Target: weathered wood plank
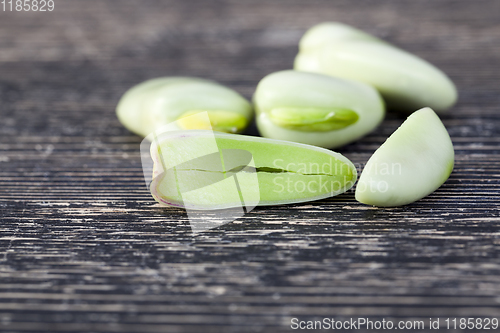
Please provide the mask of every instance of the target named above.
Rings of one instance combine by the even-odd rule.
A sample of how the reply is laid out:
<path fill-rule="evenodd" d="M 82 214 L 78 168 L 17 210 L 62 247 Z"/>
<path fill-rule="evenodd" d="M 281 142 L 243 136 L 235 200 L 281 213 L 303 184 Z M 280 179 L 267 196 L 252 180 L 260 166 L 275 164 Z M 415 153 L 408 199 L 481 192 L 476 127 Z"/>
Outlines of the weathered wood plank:
<path fill-rule="evenodd" d="M 439 317 L 500 317 L 500 72 L 496 70 L 500 61 L 499 1 L 487 0 L 400 1 L 252 0 L 133 1 L 129 0 L 56 0 L 56 11 L 49 13 L 0 12 L 0 331 L 15 332 L 290 332 L 290 319 L 361 318 L 396 320 L 426 320 Z M 330 19 L 355 25 L 423 57 L 442 68 L 457 83 L 461 99 L 449 114 L 442 117 L 456 148 L 456 168 L 446 184 L 428 197 L 407 207 L 379 209 L 356 203 L 352 191 L 334 198 L 283 207 L 259 207 L 237 221 L 193 236 L 185 210 L 159 207 L 150 196 L 142 178 L 139 150 L 141 139 L 120 126 L 113 109 L 125 90 L 142 80 L 165 75 L 193 75 L 220 81 L 250 98 L 260 78 L 271 72 L 291 67 L 301 34 L 312 25 Z M 376 148 L 401 124 L 405 116 L 390 111 L 381 127 L 366 137 L 339 150 L 361 169 Z M 254 125 L 247 134 L 258 135 Z"/>

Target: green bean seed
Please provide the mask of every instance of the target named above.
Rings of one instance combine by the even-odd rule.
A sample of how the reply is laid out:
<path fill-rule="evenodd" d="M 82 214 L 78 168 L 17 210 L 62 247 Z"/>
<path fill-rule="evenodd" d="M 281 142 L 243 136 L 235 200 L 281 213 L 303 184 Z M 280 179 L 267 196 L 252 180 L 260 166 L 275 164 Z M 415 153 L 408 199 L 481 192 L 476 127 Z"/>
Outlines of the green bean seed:
<path fill-rule="evenodd" d="M 383 119 L 385 112 L 383 101 L 375 89 L 365 84 L 348 80 L 336 78 L 324 75 L 287 70 L 268 75 L 259 83 L 254 96 L 254 102 L 257 115 L 257 125 L 260 132 L 264 137 L 286 140 L 321 146 L 327 148 L 335 148 L 351 142 L 371 132 Z"/>
<path fill-rule="evenodd" d="M 322 148 L 291 142 L 255 137 L 199 130 L 165 132 L 158 136 L 151 145 L 151 155 L 154 162 L 153 180 L 150 187 L 153 197 L 159 202 L 163 204 L 197 210 L 210 210 L 244 206 L 288 204 L 316 200 L 333 196 L 345 192 L 353 186 L 357 176 L 356 168 L 349 160 L 340 154 Z"/>
<path fill-rule="evenodd" d="M 197 121 L 195 117 L 189 117 L 189 121 L 182 121 L 182 118 L 206 111 L 209 116 L 212 130 L 233 133 L 240 133 L 247 127 L 253 116 L 253 110 L 251 104 L 243 97 L 234 91 L 215 82 L 198 78 L 182 77 L 167 77 L 149 80 L 131 88 L 121 99 L 117 107 L 117 115 L 122 124 L 130 130 L 140 135 L 145 136 L 159 128 L 177 120 L 178 129 L 208 129 L 203 121 Z"/>
<path fill-rule="evenodd" d="M 457 91 L 452 81 L 441 71 L 426 61 L 359 30 L 339 23 L 327 22 L 313 27 L 304 35 L 300 42 L 299 53 L 296 58 L 294 68 L 301 71 L 321 73 L 362 82 L 372 85 L 380 92 L 386 101 L 389 108 L 410 112 L 423 107 L 431 107 L 437 112 L 443 112 L 450 108 L 457 100 Z"/>
<path fill-rule="evenodd" d="M 452 142 L 446 129 L 439 118 L 431 108 L 424 108 L 412 114 L 375 152 L 369 160 L 361 174 L 355 193 L 357 200 L 366 204 L 378 206 L 399 206 L 409 204 L 426 196 L 441 186 L 448 178 L 453 170 L 454 162 L 454 151 Z"/>

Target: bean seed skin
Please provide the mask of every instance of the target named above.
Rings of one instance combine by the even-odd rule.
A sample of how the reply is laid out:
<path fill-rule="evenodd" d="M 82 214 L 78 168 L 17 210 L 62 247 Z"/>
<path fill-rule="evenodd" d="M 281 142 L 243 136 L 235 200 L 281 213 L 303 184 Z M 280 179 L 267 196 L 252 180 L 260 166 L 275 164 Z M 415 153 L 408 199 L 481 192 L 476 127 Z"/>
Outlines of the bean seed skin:
<path fill-rule="evenodd" d="M 320 74 L 287 70 L 270 74 L 260 81 L 253 98 L 256 115 L 257 126 L 261 135 L 268 138 L 293 141 L 328 148 L 336 148 L 357 140 L 375 129 L 383 119 L 385 114 L 385 106 L 380 94 L 373 88 L 365 84 Z"/>
<path fill-rule="evenodd" d="M 334 22 L 326 22 L 313 27 L 305 33 L 299 44 L 299 52 L 295 60 L 294 69 L 302 71 L 320 73 L 353 80 L 363 82 L 373 86 L 381 93 L 385 100 L 388 108 L 409 113 L 424 107 L 432 107 L 437 113 L 445 112 L 454 105 L 458 97 L 456 87 L 446 74 L 428 62 L 418 57 L 364 32 L 346 25 Z"/>
<path fill-rule="evenodd" d="M 245 130 L 253 118 L 253 108 L 247 100 L 236 92 L 215 82 L 203 79 L 190 77 L 165 77 L 148 80 L 133 87 L 123 95 L 117 107 L 117 116 L 124 126 L 131 131 L 145 137 L 156 129 L 188 116 L 206 111 L 209 115 L 212 129 L 219 131 L 234 133 L 239 133 Z M 197 122 L 195 117 L 189 117 L 189 122 L 178 121 L 179 129 L 210 129 L 198 127 L 204 122 Z"/>
<path fill-rule="evenodd" d="M 322 199 L 343 193 L 353 186 L 357 178 L 357 172 L 353 163 L 340 154 L 322 148 L 291 142 L 256 137 L 199 130 L 165 132 L 151 147 L 151 155 L 155 164 L 151 186 L 152 196 L 161 204 L 196 210 L 215 210 L 241 206 L 241 197 L 254 205 L 281 205 Z M 235 178 L 238 182 L 241 196 L 235 194 Z M 235 158 L 241 153 L 250 156 L 247 160 Z M 208 153 L 213 160 L 206 159 Z M 232 152 L 228 156 L 225 152 Z"/>
<path fill-rule="evenodd" d="M 368 161 L 361 174 L 356 188 L 355 197 L 360 203 L 382 207 L 390 207 L 406 205 L 421 199 L 438 189 L 449 177 L 453 169 L 454 163 L 454 151 L 452 142 L 446 129 L 436 113 L 431 108 L 424 108 L 411 114 L 408 118 L 375 152 Z"/>

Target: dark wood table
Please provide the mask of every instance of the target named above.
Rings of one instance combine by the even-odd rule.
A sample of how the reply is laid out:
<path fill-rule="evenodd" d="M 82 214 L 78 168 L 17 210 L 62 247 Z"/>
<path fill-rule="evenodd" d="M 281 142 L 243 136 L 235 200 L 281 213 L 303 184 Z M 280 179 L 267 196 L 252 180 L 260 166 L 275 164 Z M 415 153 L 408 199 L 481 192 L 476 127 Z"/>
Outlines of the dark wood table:
<path fill-rule="evenodd" d="M 446 330 L 445 318 L 500 318 L 500 136 L 500 1 L 432 0 L 399 1 L 196 0 L 172 1 L 55 0 L 54 12 L 0 12 L 0 332 L 290 332 L 293 317 L 302 320 L 367 318 L 373 321 L 425 321 L 425 332 L 430 331 L 428 318 L 440 318 L 441 332 L 471 332 L 479 330 Z M 382 209 L 356 203 L 353 191 L 330 199 L 296 205 L 256 208 L 242 219 L 193 236 L 185 210 L 157 207 L 144 184 L 139 153 L 141 138 L 127 131 L 117 120 L 114 109 L 120 97 L 131 86 L 149 78 L 173 75 L 191 75 L 217 80 L 250 98 L 258 81 L 269 72 L 291 68 L 300 37 L 309 26 L 333 19 L 364 29 L 426 59 L 447 72 L 459 88 L 460 100 L 443 118 L 456 148 L 456 167 L 450 178 L 436 193 L 405 207 Z M 390 111 L 382 125 L 372 134 L 339 150 L 354 162 L 362 165 L 406 117 Z"/>

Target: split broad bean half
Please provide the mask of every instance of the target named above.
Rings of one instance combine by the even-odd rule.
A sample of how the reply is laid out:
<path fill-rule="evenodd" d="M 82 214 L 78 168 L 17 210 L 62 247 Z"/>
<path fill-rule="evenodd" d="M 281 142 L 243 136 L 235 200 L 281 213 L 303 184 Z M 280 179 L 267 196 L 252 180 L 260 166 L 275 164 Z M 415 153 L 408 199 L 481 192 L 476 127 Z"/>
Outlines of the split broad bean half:
<path fill-rule="evenodd" d="M 235 91 L 215 82 L 199 78 L 185 77 L 165 77 L 146 81 L 135 86 L 128 90 L 119 101 L 116 112 L 119 119 L 125 127 L 131 131 L 144 137 L 155 130 L 175 121 L 178 130 L 197 129 L 211 129 L 231 133 L 240 133 L 248 126 L 253 117 L 253 108 L 247 100 Z M 206 111 L 210 119 L 211 128 L 207 128 L 204 122 L 196 117 L 189 117 Z M 185 117 L 190 120 L 183 121 Z"/>
<path fill-rule="evenodd" d="M 320 74 L 302 72 L 291 70 L 286 70 L 271 74 L 262 79 L 258 85 L 253 100 L 255 105 L 257 126 L 262 136 L 270 138 L 299 142 L 329 148 L 339 147 L 358 139 L 367 134 L 377 127 L 383 119 L 385 114 L 384 102 L 378 92 L 372 87 L 362 83 Z"/>
<path fill-rule="evenodd" d="M 360 30 L 340 23 L 332 22 L 325 22 L 317 25 L 308 30 L 302 38 L 299 45 L 299 52 L 295 60 L 294 69 L 302 71 L 320 73 L 367 83 L 377 89 L 383 96 L 389 109 L 395 109 L 410 112 L 425 107 L 431 107 L 437 112 L 443 112 L 450 108 L 457 100 L 457 91 L 452 81 L 440 70 L 424 60 Z"/>
<path fill-rule="evenodd" d="M 333 196 L 345 192 L 353 186 L 357 178 L 356 168 L 348 159 L 338 153 L 317 147 L 291 142 L 255 137 L 200 130 L 164 132 L 153 140 L 151 147 L 151 153 L 154 163 L 153 179 L 150 187 L 153 197 L 160 203 L 195 210 L 211 210 L 260 205 L 274 205 L 295 203 L 316 200 Z"/>

